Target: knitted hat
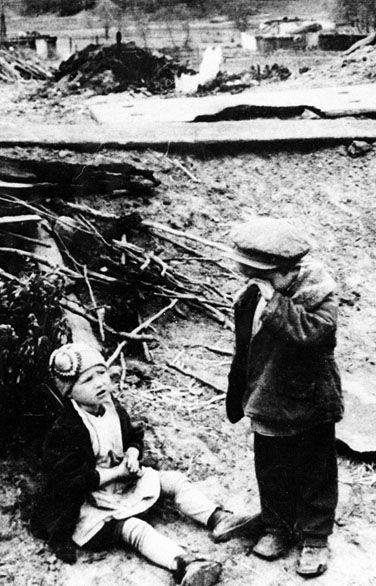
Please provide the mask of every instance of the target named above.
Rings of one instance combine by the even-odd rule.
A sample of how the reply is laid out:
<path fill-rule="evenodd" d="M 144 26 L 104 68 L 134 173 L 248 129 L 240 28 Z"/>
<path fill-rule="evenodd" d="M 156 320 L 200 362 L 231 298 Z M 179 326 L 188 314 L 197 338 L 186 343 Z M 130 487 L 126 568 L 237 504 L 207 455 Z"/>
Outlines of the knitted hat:
<path fill-rule="evenodd" d="M 304 256 L 308 253 L 311 247 L 303 232 L 295 225 L 288 220 L 256 216 L 247 222 L 239 225 L 232 231 L 232 239 L 235 246 L 235 256 L 237 261 L 242 262 L 242 257 L 246 264 L 260 270 L 272 270 L 284 265 L 291 265 L 295 264 Z"/>
<path fill-rule="evenodd" d="M 49 364 L 50 370 L 58 391 L 63 396 L 67 395 L 71 390 L 81 374 L 93 366 L 100 365 L 107 367 L 105 360 L 101 353 L 95 348 L 83 343 L 71 343 L 62 346 L 54 351 L 50 357 Z"/>

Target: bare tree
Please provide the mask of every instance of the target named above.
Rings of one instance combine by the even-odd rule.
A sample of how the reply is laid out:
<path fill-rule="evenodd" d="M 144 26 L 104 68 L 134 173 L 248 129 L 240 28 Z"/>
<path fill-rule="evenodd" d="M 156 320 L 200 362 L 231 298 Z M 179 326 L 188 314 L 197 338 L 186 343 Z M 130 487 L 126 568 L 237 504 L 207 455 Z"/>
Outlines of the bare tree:
<path fill-rule="evenodd" d="M 347 23 L 357 27 L 360 32 L 368 32 L 371 30 L 375 30 L 376 26 L 376 0 L 337 0 L 334 12 L 334 15 L 337 22 Z"/>

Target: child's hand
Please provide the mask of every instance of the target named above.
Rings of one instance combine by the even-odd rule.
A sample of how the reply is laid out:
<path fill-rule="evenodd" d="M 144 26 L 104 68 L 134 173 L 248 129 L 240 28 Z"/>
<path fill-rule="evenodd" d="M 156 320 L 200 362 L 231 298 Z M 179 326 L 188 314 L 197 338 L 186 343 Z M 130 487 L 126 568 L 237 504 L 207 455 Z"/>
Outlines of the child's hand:
<path fill-rule="evenodd" d="M 273 296 L 274 292 L 274 289 L 270 282 L 266 280 L 259 278 L 254 278 L 253 277 L 252 282 L 257 285 L 263 298 L 267 301 L 270 301 Z"/>
<path fill-rule="evenodd" d="M 139 455 L 139 451 L 137 448 L 131 447 L 129 448 L 128 448 L 125 455 L 124 462 L 130 474 L 138 474 L 140 471 Z"/>

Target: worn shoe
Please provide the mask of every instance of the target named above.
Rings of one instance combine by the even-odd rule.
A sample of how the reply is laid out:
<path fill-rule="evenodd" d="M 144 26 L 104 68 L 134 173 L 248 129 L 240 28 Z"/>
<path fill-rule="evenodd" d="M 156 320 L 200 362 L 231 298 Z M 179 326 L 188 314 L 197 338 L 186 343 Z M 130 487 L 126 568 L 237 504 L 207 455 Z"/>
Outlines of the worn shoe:
<path fill-rule="evenodd" d="M 194 559 L 184 556 L 179 556 L 176 560 L 177 564 L 177 568 L 174 574 L 175 581 L 182 586 L 211 586 L 217 584 L 222 571 L 222 565 L 218 562 L 201 559 Z"/>
<path fill-rule="evenodd" d="M 300 575 L 307 577 L 313 577 L 321 575 L 327 570 L 330 553 L 329 549 L 326 545 L 322 546 L 318 546 L 304 545 L 301 551 L 298 561 L 297 560 L 296 572 Z"/>
<path fill-rule="evenodd" d="M 68 564 L 74 564 L 77 560 L 77 550 L 73 542 L 67 541 L 67 542 L 55 544 L 52 547 L 52 549 L 57 558 Z"/>
<path fill-rule="evenodd" d="M 217 543 L 227 541 L 232 538 L 239 535 L 246 535 L 250 537 L 254 537 L 259 538 L 264 530 L 262 519 L 260 514 L 254 515 L 236 515 L 228 511 L 220 510 L 222 511 L 217 511 L 217 518 L 212 530 L 212 534 L 213 540 Z"/>
<path fill-rule="evenodd" d="M 291 540 L 285 535 L 277 533 L 266 533 L 257 543 L 251 552 L 262 558 L 271 561 L 279 558 L 286 554 L 291 544 Z"/>

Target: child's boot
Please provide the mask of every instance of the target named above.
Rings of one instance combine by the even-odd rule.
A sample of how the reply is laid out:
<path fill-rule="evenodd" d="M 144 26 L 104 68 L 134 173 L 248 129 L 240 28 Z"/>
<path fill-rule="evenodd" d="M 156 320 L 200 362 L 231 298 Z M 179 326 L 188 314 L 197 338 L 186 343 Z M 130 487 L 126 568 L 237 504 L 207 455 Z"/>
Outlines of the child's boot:
<path fill-rule="evenodd" d="M 327 544 L 315 545 L 311 545 L 307 543 L 304 543 L 297 563 L 296 570 L 298 574 L 307 577 L 313 577 L 321 575 L 327 570 L 330 553 Z"/>
<path fill-rule="evenodd" d="M 188 556 L 178 556 L 176 559 L 177 567 L 173 574 L 176 582 L 182 586 L 212 586 L 218 583 L 222 570 L 222 566 L 220 563 L 211 560 L 199 559 L 186 555 Z"/>
<path fill-rule="evenodd" d="M 208 527 L 212 532 L 213 539 L 216 543 L 228 541 L 230 539 L 241 534 L 245 534 L 250 537 L 251 536 L 258 538 L 264 529 L 262 519 L 260 514 L 254 515 L 236 515 L 229 511 L 217 508 L 211 516 L 208 522 Z"/>
<path fill-rule="evenodd" d="M 285 555 L 288 551 L 290 547 L 292 540 L 289 536 L 284 533 L 280 532 L 269 532 L 264 535 L 257 543 L 251 552 L 262 558 L 271 561 L 279 558 Z"/>

